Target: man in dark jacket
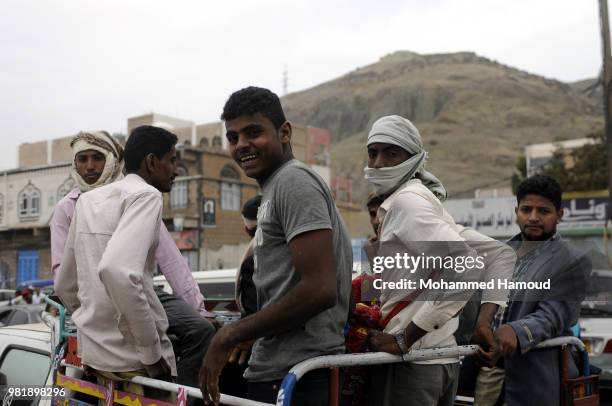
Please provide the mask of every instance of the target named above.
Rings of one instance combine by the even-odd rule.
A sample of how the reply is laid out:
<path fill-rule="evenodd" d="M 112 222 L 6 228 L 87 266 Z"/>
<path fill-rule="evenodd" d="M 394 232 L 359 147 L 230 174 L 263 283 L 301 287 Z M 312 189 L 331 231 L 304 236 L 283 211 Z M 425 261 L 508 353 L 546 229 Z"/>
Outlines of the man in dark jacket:
<path fill-rule="evenodd" d="M 563 215 L 560 184 L 548 176 L 536 175 L 525 180 L 518 186 L 516 212 L 520 233 L 508 242 L 516 250 L 518 258 L 514 269 L 513 283 L 530 282 L 530 286 L 515 286 L 510 296 L 510 303 L 495 333 L 499 354 L 504 356 L 506 374 L 505 385 L 505 400 L 507 405 L 560 405 L 560 395 L 559 348 L 533 349 L 540 342 L 559 336 L 571 336 L 571 326 L 577 322 L 580 311 L 580 303 L 585 293 L 586 279 L 590 271 L 590 263 L 586 256 L 572 247 L 557 234 L 557 226 Z M 570 368 L 576 374 L 575 364 L 569 359 Z M 549 289 L 545 283 L 550 282 Z"/>

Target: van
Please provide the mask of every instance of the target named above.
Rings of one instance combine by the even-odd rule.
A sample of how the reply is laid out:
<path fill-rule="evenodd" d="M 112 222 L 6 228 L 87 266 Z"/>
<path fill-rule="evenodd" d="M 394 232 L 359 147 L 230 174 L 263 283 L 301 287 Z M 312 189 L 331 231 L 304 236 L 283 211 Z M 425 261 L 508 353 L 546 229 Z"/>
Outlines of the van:
<path fill-rule="evenodd" d="M 233 313 L 239 311 L 235 301 L 236 278 L 238 270 L 236 267 L 231 269 L 214 270 L 193 272 L 192 274 L 201 291 L 204 296 L 207 310 L 219 313 L 231 312 Z M 164 275 L 154 276 L 154 285 L 163 287 L 164 291 L 168 293 L 173 293 Z"/>

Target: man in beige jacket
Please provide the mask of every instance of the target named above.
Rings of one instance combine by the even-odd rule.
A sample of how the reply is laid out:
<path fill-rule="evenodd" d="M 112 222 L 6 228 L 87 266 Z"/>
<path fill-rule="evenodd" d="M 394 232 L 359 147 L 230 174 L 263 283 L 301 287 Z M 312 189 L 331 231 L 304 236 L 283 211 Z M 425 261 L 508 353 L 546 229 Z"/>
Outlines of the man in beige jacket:
<path fill-rule="evenodd" d="M 160 128 L 143 126 L 135 129 L 130 136 L 125 147 L 125 159 L 127 175 L 124 179 L 85 193 L 78 200 L 66 243 L 60 272 L 56 273 L 55 286 L 58 295 L 71 313 L 79 333 L 79 349 L 83 364 L 96 370 L 99 376 L 128 379 L 136 374 L 168 380 L 176 376 L 175 360 L 171 343 L 166 334 L 168 323 L 164 310 L 153 289 L 153 275 L 156 267 L 155 254 L 158 243 L 162 208 L 162 192 L 169 192 L 176 173 L 176 135 Z"/>

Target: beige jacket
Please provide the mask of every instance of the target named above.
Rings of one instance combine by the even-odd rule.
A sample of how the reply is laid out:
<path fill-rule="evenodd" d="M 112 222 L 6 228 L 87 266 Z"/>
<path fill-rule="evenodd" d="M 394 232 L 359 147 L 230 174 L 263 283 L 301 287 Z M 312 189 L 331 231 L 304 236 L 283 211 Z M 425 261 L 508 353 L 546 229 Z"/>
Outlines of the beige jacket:
<path fill-rule="evenodd" d="M 155 254 L 158 243 L 162 206 L 161 193 L 137 175 L 131 174 L 124 179 L 83 194 L 78 201 L 67 239 L 60 269 L 55 278 L 55 291 L 71 313 L 79 332 L 79 351 L 84 364 L 103 371 L 122 372 L 137 370 L 156 362 L 163 356 L 172 370 L 172 374 L 176 375 L 175 359 L 171 344 L 166 334 L 168 323 L 164 310 L 153 289 L 153 275 L 156 268 Z"/>

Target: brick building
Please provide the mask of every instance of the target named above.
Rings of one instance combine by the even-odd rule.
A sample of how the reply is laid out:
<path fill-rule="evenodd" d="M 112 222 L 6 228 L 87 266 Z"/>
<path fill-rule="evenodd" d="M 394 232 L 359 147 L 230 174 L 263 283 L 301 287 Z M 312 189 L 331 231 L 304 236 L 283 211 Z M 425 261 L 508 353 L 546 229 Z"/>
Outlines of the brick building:
<path fill-rule="evenodd" d="M 179 139 L 178 152 L 178 174 L 171 193 L 164 195 L 163 219 L 193 271 L 237 267 L 249 240 L 244 232 L 240 211 L 244 202 L 259 192 L 257 183 L 246 176 L 229 155 L 224 134 L 225 128 L 222 122 L 202 124 L 155 113 L 128 118 L 127 132 L 140 125 L 154 125 L 166 128 L 176 134 Z M 22 145 L 19 149 L 19 169 L 0 172 L 0 286 L 12 287 L 20 280 L 51 277 L 49 224 L 55 203 L 76 185 L 69 176 L 71 153 L 69 143 L 72 136 Z M 299 125 L 293 125 L 292 150 L 297 159 L 307 163 L 329 183 L 331 178 L 329 163 L 330 134 L 328 130 Z M 361 207 L 341 202 L 339 208 L 344 216 L 351 235 L 361 235 L 367 222 L 367 216 Z M 124 143 L 125 136 L 115 134 Z"/>

